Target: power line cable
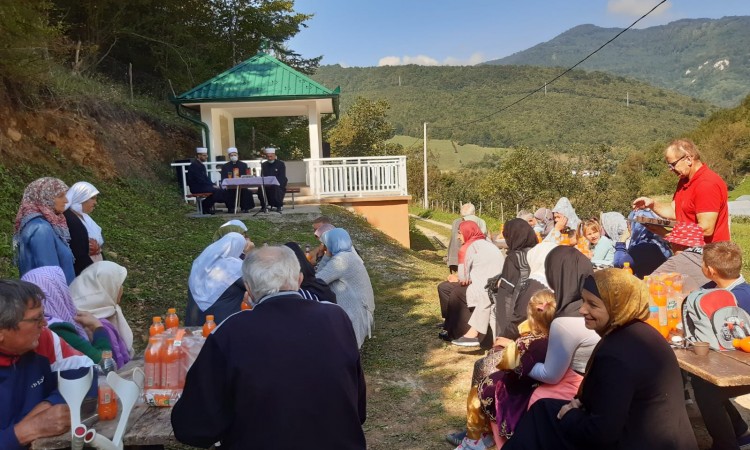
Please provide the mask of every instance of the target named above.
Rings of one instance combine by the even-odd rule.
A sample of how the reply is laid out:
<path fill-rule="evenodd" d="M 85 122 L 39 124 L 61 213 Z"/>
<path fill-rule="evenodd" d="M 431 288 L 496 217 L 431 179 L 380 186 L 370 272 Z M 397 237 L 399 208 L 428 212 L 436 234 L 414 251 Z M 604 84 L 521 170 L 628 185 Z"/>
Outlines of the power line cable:
<path fill-rule="evenodd" d="M 481 121 L 498 114 L 520 103 L 539 91 L 543 90 L 546 86 L 551 84 L 574 69 L 616 39 L 621 35 L 633 27 L 639 22 L 650 14 L 668 0 L 661 0 L 660 2 L 626 28 L 622 30 L 613 37 L 578 62 L 538 88 L 530 92 L 521 98 L 507 105 L 496 111 L 475 120 L 451 126 L 433 126 L 432 129 L 440 129 L 462 127 L 474 124 Z"/>

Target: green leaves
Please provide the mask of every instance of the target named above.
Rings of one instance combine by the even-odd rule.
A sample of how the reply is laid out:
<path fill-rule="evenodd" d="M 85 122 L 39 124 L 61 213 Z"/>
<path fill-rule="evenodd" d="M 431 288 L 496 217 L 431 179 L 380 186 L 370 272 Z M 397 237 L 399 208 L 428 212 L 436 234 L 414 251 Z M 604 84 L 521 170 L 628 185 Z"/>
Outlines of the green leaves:
<path fill-rule="evenodd" d="M 377 156 L 389 154 L 397 154 L 401 149 L 401 145 L 387 144 L 386 141 L 394 136 L 394 128 L 387 119 L 387 113 L 391 106 L 384 100 L 371 101 L 362 97 L 358 97 L 335 126 L 327 133 L 327 138 L 331 145 L 333 156 L 341 157 L 352 156 Z"/>

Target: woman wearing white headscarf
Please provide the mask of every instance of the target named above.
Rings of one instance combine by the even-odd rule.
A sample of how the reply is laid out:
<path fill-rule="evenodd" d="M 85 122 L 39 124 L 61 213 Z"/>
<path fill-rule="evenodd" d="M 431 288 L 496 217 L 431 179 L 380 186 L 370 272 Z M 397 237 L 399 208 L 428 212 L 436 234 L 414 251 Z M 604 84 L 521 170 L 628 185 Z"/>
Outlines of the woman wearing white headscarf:
<path fill-rule="evenodd" d="M 550 242 L 557 242 L 561 237 L 561 232 L 567 229 L 576 230 L 581 222 L 575 211 L 570 201 L 567 197 L 561 197 L 552 210 L 554 221 L 554 228 L 543 241 Z"/>
<path fill-rule="evenodd" d="M 71 186 L 66 195 L 67 203 L 64 215 L 70 231 L 70 246 L 75 258 L 74 269 L 77 276 L 86 268 L 95 262 L 103 260 L 101 249 L 104 243 L 101 227 L 88 215 L 96 208 L 98 191 L 91 183 L 80 181 Z"/>
<path fill-rule="evenodd" d="M 217 324 L 232 314 L 241 310 L 241 304 L 245 295 L 246 291 L 242 278 L 242 262 L 241 255 L 252 248 L 252 242 L 237 232 L 230 232 L 217 241 L 209 245 L 193 262 L 188 282 L 188 295 L 185 319 L 185 326 L 198 326 L 204 324 L 206 315 L 213 315 Z"/>
<path fill-rule="evenodd" d="M 111 261 L 99 261 L 86 268 L 70 285 L 70 292 L 76 308 L 80 311 L 89 312 L 101 321 L 110 334 L 115 359 L 127 362 L 128 356 L 133 356 L 133 333 L 124 316 L 119 304 L 122 294 L 123 284 L 127 276 L 127 269 Z"/>

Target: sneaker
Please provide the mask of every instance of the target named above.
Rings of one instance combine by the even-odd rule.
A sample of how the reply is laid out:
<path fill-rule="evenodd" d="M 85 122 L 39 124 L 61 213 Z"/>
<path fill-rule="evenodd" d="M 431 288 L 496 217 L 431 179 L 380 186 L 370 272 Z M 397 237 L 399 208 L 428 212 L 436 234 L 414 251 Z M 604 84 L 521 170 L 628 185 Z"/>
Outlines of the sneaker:
<path fill-rule="evenodd" d="M 466 436 L 467 432 L 466 430 L 462 430 L 456 432 L 447 434 L 445 437 L 446 441 L 451 444 L 455 446 L 459 446 L 462 442 Z"/>
<path fill-rule="evenodd" d="M 465 437 L 461 442 L 456 448 L 455 450 L 485 450 L 490 448 L 486 446 L 484 441 L 486 434 L 476 440 Z M 494 440 L 493 445 L 494 447 Z"/>
<path fill-rule="evenodd" d="M 452 341 L 450 342 L 454 345 L 465 347 L 478 347 L 480 346 L 480 342 L 478 338 L 469 338 L 464 336 L 459 338 Z"/>

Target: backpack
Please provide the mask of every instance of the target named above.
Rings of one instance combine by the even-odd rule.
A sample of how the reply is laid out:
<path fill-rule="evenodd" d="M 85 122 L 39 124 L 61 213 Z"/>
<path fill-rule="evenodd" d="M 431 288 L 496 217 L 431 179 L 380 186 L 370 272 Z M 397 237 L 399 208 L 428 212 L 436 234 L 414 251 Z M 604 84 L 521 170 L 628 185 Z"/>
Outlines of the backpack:
<path fill-rule="evenodd" d="M 683 305 L 683 324 L 686 338 L 692 342 L 702 341 L 708 342 L 711 348 L 718 351 L 733 350 L 732 340 L 750 336 L 750 316 L 746 311 L 739 307 L 735 297 L 731 291 L 724 289 L 700 289 L 689 294 Z"/>

